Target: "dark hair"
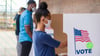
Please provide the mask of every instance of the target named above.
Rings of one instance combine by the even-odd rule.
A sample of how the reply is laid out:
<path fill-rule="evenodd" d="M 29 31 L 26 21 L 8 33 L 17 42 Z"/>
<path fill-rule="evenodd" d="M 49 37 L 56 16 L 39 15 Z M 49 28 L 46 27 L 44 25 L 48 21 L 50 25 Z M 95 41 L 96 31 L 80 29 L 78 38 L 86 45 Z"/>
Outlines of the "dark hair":
<path fill-rule="evenodd" d="M 20 11 L 26 10 L 26 8 L 22 7 L 21 6 Z"/>
<path fill-rule="evenodd" d="M 43 17 L 49 16 L 50 12 L 49 11 L 47 8 L 48 8 L 48 6 L 46 2 L 41 2 L 39 6 L 39 7 L 35 13 L 35 16 L 37 23 L 40 22 L 41 16 L 45 16 Z"/>
<path fill-rule="evenodd" d="M 33 0 L 29 0 L 27 4 L 29 5 L 30 4 L 35 4 L 37 3 Z"/>

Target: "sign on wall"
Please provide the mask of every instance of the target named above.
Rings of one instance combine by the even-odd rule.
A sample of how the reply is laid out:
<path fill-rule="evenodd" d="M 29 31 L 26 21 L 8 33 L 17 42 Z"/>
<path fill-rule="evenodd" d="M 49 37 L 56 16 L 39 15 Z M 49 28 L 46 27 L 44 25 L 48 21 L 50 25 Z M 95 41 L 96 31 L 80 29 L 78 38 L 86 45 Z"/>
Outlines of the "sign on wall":
<path fill-rule="evenodd" d="M 64 14 L 63 17 L 63 32 L 65 32 L 68 36 L 68 56 L 100 56 L 100 43 L 99 45 L 100 41 L 100 14 Z"/>

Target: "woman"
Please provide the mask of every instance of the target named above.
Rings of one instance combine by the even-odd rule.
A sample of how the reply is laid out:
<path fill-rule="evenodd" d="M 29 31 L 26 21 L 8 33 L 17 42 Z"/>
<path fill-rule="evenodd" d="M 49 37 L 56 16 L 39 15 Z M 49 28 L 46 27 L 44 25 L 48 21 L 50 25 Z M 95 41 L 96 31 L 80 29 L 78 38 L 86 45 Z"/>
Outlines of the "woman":
<path fill-rule="evenodd" d="M 37 22 L 36 26 L 37 25 L 36 29 L 33 34 L 33 43 L 35 52 L 35 56 L 55 56 L 55 48 L 60 48 L 58 47 L 62 48 L 67 46 L 67 42 L 66 41 L 64 42 L 60 42 L 54 39 L 49 35 L 45 32 L 45 27 L 50 27 L 51 21 L 51 17 L 50 13 L 47 8 L 49 6 L 45 3 L 47 2 L 41 2 L 38 9 L 37 10 L 35 14 L 35 17 Z"/>

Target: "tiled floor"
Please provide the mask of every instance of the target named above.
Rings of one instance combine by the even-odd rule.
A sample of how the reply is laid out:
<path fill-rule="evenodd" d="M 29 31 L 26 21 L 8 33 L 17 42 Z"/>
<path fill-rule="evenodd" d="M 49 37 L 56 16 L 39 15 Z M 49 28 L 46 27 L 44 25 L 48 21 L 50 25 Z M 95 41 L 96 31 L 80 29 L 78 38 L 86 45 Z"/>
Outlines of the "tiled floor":
<path fill-rule="evenodd" d="M 0 56 L 17 56 L 16 53 L 16 38 L 14 32 L 15 31 L 0 31 Z"/>

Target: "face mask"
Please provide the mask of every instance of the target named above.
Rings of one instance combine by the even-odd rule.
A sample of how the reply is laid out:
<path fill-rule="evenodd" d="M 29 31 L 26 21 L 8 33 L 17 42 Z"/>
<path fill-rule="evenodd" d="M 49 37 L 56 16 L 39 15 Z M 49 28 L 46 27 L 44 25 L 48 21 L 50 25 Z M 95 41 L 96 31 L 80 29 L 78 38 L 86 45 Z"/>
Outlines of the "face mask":
<path fill-rule="evenodd" d="M 48 27 L 46 28 L 50 27 L 51 23 L 51 19 L 50 21 L 49 19 L 47 24 L 45 24 L 45 27 Z"/>
<path fill-rule="evenodd" d="M 35 6 L 34 8 L 33 6 L 32 11 L 35 12 L 36 10 Z"/>

